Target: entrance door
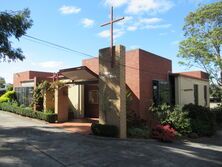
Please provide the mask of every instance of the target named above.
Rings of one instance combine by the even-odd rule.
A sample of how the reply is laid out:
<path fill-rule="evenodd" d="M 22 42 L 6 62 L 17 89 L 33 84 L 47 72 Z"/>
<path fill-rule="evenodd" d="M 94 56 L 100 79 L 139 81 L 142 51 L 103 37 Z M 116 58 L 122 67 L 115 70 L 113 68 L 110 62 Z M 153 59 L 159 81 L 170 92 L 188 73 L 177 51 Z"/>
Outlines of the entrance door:
<path fill-rule="evenodd" d="M 85 105 L 85 117 L 94 118 L 98 118 L 99 116 L 99 95 L 98 86 L 96 85 L 85 85 L 85 99 L 84 97 Z"/>

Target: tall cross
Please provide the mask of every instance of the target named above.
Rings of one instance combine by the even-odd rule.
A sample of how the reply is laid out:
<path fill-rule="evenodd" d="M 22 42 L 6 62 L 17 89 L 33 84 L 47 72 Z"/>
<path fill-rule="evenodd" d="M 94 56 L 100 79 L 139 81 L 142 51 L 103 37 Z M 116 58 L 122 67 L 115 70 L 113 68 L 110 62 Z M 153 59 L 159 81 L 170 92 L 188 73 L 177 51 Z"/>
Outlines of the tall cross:
<path fill-rule="evenodd" d="M 113 27 L 114 23 L 120 21 L 124 19 L 124 17 L 114 20 L 113 13 L 113 6 L 111 6 L 111 18 L 110 22 L 106 23 L 102 25 L 101 26 L 101 27 L 109 25 L 111 26 L 110 34 L 111 42 L 110 48 L 111 60 L 111 66 L 113 69 L 115 62 L 115 52 L 113 52 Z"/>

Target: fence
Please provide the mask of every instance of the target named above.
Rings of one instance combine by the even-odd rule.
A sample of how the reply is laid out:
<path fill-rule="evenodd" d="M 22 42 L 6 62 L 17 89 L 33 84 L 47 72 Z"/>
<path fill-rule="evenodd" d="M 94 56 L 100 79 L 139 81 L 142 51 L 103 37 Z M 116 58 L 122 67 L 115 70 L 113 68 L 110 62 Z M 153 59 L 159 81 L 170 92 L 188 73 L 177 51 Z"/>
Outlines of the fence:
<path fill-rule="evenodd" d="M 17 101 L 21 104 L 25 105 L 26 106 L 30 106 L 30 105 L 32 102 L 33 96 L 33 92 L 34 88 L 32 87 L 19 87 L 15 88 L 15 89 Z"/>

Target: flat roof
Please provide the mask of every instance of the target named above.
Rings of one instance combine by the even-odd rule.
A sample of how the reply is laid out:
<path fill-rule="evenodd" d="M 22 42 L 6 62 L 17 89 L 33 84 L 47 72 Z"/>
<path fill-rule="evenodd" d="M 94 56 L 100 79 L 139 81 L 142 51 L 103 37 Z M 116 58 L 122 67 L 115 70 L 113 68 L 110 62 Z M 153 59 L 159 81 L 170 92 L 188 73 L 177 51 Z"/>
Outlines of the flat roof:
<path fill-rule="evenodd" d="M 82 83 L 92 81 L 97 81 L 98 79 L 98 75 L 85 66 L 81 66 L 79 67 L 64 69 L 63 69 L 58 72 L 67 78 L 75 82 L 80 82 Z"/>
<path fill-rule="evenodd" d="M 200 78 L 194 76 L 190 76 L 185 74 L 179 73 L 172 73 L 169 75 L 173 76 L 177 76 L 175 77 L 180 76 L 188 78 L 200 80 L 209 82 L 207 81 L 210 81 L 208 79 Z"/>
<path fill-rule="evenodd" d="M 156 54 L 145 50 L 140 48 L 135 48 L 137 49 L 126 50 L 126 56 L 127 54 L 127 53 L 132 52 L 136 52 L 136 51 L 140 52 L 144 52 L 152 56 L 154 56 L 158 57 L 162 59 L 164 59 L 168 61 L 172 62 L 172 60 L 162 56 Z M 100 57 L 96 56 L 95 57 L 84 59 L 83 58 L 83 62 L 85 60 L 97 59 Z"/>
<path fill-rule="evenodd" d="M 34 82 L 34 79 L 28 79 L 30 80 L 25 80 L 19 82 L 24 83 Z"/>
<path fill-rule="evenodd" d="M 126 53 L 128 52 L 132 52 L 136 51 L 143 52 L 150 54 L 151 56 L 155 56 L 158 57 L 162 59 L 164 59 L 171 62 L 173 61 L 167 58 L 156 54 L 140 48 L 136 48 L 138 49 L 127 50 Z"/>

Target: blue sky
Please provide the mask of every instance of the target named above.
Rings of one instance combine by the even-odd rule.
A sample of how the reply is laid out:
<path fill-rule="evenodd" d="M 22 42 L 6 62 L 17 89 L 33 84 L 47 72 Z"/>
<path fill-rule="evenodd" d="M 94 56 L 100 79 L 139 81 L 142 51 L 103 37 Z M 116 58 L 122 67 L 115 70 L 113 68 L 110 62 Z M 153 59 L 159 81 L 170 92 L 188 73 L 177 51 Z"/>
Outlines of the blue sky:
<path fill-rule="evenodd" d="M 31 9 L 31 17 L 33 20 L 33 26 L 27 32 L 28 35 L 59 44 L 72 49 L 84 52 L 93 56 L 97 56 L 99 48 L 108 47 L 110 43 L 109 34 L 109 27 L 100 27 L 101 24 L 109 20 L 109 16 L 110 4 L 114 5 L 114 11 L 115 17 L 120 17 L 125 16 L 125 21 L 115 24 L 114 37 L 115 35 L 115 44 L 120 44 L 125 45 L 127 50 L 139 48 L 149 51 L 172 60 L 174 72 L 189 70 L 177 64 L 180 59 L 176 57 L 178 49 L 178 42 L 183 39 L 183 33 L 182 29 L 185 17 L 188 13 L 197 9 L 199 3 L 204 4 L 213 2 L 217 0 L 71 0 L 7 0 L 0 0 L 0 11 L 11 10 L 20 10 L 26 8 Z M 65 51 L 54 47 L 44 45 L 31 41 L 24 37 L 17 41 L 12 39 L 14 47 L 21 47 L 26 58 L 23 62 L 13 62 L 9 63 L 3 62 L 0 63 L 0 76 L 4 77 L 6 81 L 12 83 L 13 77 L 13 73 L 29 70 L 48 71 L 56 72 L 60 69 L 78 66 L 81 65 L 81 59 L 89 58 L 83 55 Z"/>

